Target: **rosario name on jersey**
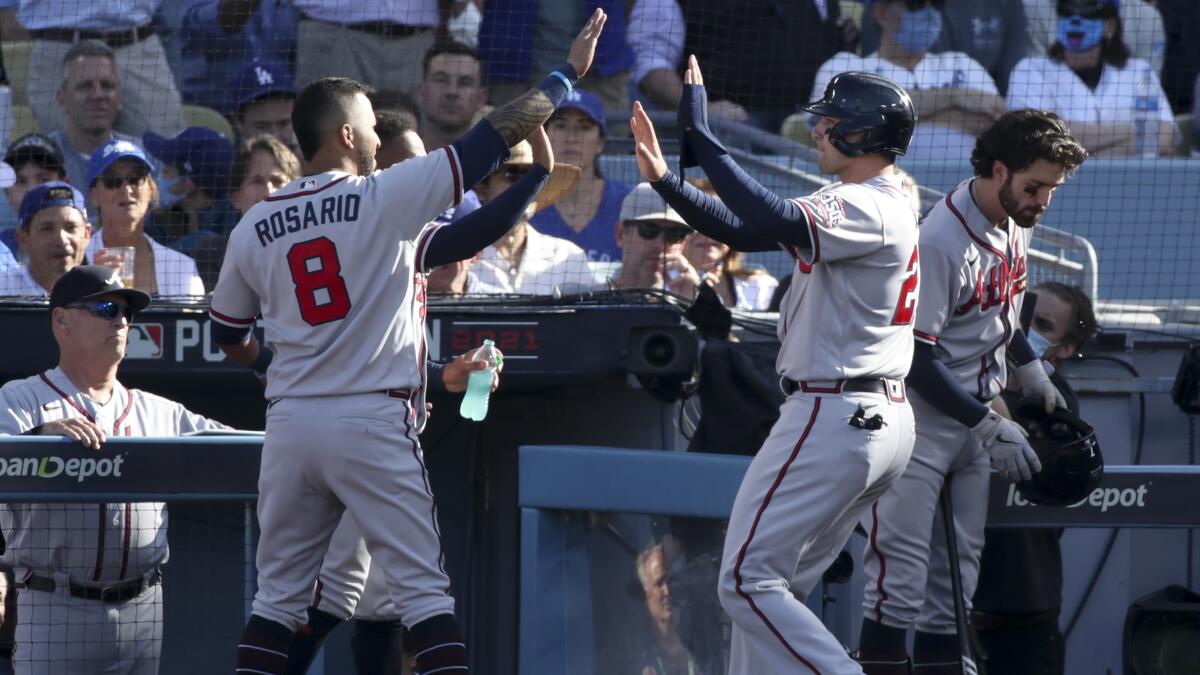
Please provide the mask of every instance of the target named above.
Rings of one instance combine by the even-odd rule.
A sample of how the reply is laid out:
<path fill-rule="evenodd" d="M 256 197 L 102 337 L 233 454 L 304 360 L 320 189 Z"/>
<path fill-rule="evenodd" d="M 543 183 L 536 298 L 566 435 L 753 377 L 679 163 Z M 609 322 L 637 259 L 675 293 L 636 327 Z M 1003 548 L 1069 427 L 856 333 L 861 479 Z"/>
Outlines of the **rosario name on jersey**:
<path fill-rule="evenodd" d="M 250 326 L 261 312 L 265 326 L 265 342 L 276 352 L 267 374 L 267 398 L 352 394 L 393 389 L 423 390 L 425 371 L 425 297 L 422 271 L 425 248 L 437 228 L 425 226 L 462 197 L 462 174 L 453 147 L 406 161 L 364 177 L 333 171 L 297 179 L 249 210 L 233 230 L 211 306 L 212 319 L 233 327 Z"/>
<path fill-rule="evenodd" d="M 971 193 L 971 178 L 957 186 L 925 216 L 921 226 L 920 255 L 922 269 L 921 292 L 914 332 L 916 339 L 932 344 L 959 384 L 969 393 L 986 402 L 1003 390 L 1006 380 L 1005 350 L 1014 330 L 1019 328 L 1019 315 L 1027 284 L 1027 252 L 1032 230 L 1019 227 L 1009 218 L 1006 230 L 993 225 L 979 209 Z"/>
<path fill-rule="evenodd" d="M 797 262 L 792 282 L 781 304 L 778 334 L 781 343 L 776 369 L 781 375 L 797 381 L 847 379 L 863 377 L 902 379 L 908 374 L 913 352 L 912 323 L 920 286 L 917 215 L 895 175 L 883 175 L 862 183 L 833 183 L 810 196 L 795 199 L 810 220 L 811 249 L 784 245 Z"/>

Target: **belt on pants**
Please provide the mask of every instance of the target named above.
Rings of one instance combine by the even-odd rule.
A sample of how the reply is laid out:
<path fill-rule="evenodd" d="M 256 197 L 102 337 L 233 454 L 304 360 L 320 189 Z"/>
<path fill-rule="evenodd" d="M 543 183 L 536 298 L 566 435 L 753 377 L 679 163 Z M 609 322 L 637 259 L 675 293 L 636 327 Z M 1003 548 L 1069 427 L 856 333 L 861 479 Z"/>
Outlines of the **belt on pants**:
<path fill-rule="evenodd" d="M 381 20 L 339 24 L 312 18 L 306 15 L 301 15 L 303 20 L 315 21 L 343 27 L 349 29 L 381 37 L 392 38 L 403 38 L 433 30 L 432 26 L 404 24 Z"/>
<path fill-rule="evenodd" d="M 145 40 L 156 33 L 152 24 L 147 24 L 128 30 L 108 32 L 69 29 L 65 28 L 48 28 L 29 31 L 33 39 L 60 42 L 75 43 L 86 40 L 97 40 L 105 43 L 110 47 L 115 49 L 124 47 Z"/>
<path fill-rule="evenodd" d="M 895 402 L 902 402 L 906 400 L 904 383 L 900 380 L 892 380 L 877 378 L 858 378 L 821 381 L 797 381 L 783 376 L 780 381 L 781 388 L 787 396 L 798 391 L 805 393 L 831 394 L 850 393 L 877 393 L 887 395 L 889 399 Z"/>
<path fill-rule="evenodd" d="M 122 603 L 136 598 L 149 588 L 161 583 L 162 578 L 160 569 L 156 567 L 152 572 L 139 578 L 117 582 L 104 586 L 86 586 L 72 582 L 68 585 L 70 597 L 89 600 L 96 600 L 109 603 Z M 55 593 L 59 585 L 54 578 L 30 573 L 17 587 L 48 593 Z"/>

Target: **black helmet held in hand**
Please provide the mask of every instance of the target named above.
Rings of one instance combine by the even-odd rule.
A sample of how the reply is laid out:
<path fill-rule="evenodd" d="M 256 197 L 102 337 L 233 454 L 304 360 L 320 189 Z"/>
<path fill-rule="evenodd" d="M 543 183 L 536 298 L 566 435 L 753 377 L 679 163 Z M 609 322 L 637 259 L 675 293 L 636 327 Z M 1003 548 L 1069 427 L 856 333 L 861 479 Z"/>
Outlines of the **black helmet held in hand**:
<path fill-rule="evenodd" d="M 833 77 L 828 84 L 822 99 L 804 106 L 802 110 L 820 116 L 837 118 L 841 120 L 829 131 L 829 139 L 832 145 L 845 155 L 853 157 L 882 152 L 904 155 L 911 140 L 917 117 L 910 97 L 902 87 L 888 79 L 877 74 L 864 72 L 844 72 Z M 863 136 L 851 143 L 846 137 L 860 132 Z"/>
<path fill-rule="evenodd" d="M 1046 414 L 1041 399 L 1025 399 L 1014 409 L 1014 419 L 1028 434 L 1029 443 L 1038 456 L 1043 468 L 1031 480 L 1018 483 L 1017 487 L 1024 498 L 1035 504 L 1064 506 L 1074 504 L 1086 498 L 1100 483 L 1103 475 L 1104 461 L 1093 428 L 1068 409 L 1058 408 L 1052 413 Z"/>

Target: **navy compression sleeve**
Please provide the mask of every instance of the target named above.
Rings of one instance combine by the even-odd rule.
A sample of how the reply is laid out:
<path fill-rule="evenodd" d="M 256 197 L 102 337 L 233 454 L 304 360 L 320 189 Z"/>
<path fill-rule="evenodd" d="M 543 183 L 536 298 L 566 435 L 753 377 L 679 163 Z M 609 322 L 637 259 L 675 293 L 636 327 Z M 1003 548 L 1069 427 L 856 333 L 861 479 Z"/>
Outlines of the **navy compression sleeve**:
<path fill-rule="evenodd" d="M 1040 358 L 1040 355 L 1036 354 L 1033 349 L 1024 333 L 1018 330 L 1013 335 L 1010 339 L 1007 347 L 1007 351 L 1012 357 L 1017 366 L 1023 366 L 1036 359 Z"/>
<path fill-rule="evenodd" d="M 463 180 L 463 192 L 467 191 L 496 170 L 509 156 L 509 149 L 505 140 L 486 118 L 481 120 L 465 134 L 450 144 L 460 163 Z"/>
<path fill-rule="evenodd" d="M 974 427 L 987 415 L 989 408 L 966 392 L 954 379 L 947 366 L 936 354 L 932 345 L 916 340 L 910 372 L 905 382 L 938 410 L 970 428 Z"/>
<path fill-rule="evenodd" d="M 685 85 L 679 112 L 679 127 L 684 130 L 683 144 L 687 154 L 701 166 L 717 192 L 732 211 L 755 233 L 776 242 L 807 248 L 811 247 L 808 218 L 799 205 L 792 201 L 783 199 L 756 181 L 740 167 L 719 143 L 707 127 L 703 86 Z"/>
<path fill-rule="evenodd" d="M 519 222 L 526 208 L 547 182 L 549 174 L 543 165 L 533 165 L 529 173 L 503 192 L 498 197 L 458 220 L 439 228 L 431 235 L 425 255 L 425 271 L 450 263 L 470 258 L 499 239 Z"/>
<path fill-rule="evenodd" d="M 740 219 L 728 209 L 724 203 L 706 194 L 694 186 L 684 181 L 677 175 L 669 171 L 662 179 L 651 184 L 654 189 L 671 207 L 675 209 L 692 228 L 739 251 L 773 251 L 779 248 L 775 241 L 759 236 L 743 225 Z"/>

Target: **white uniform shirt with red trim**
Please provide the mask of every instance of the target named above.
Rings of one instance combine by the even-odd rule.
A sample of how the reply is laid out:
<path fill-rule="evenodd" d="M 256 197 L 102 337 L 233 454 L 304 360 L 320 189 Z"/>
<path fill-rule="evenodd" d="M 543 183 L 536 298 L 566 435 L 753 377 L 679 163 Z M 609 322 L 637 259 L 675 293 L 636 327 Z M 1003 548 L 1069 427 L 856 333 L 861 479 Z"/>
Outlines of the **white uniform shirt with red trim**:
<path fill-rule="evenodd" d="M 918 297 L 919 276 L 917 215 L 896 177 L 889 174 L 861 183 L 833 183 L 810 196 L 795 199 L 810 219 L 811 249 L 783 246 L 797 260 L 792 282 L 781 303 L 778 333 L 781 345 L 776 368 L 782 376 L 799 381 L 869 378 L 903 379 L 908 373 L 913 352 L 912 313 Z"/>
<path fill-rule="evenodd" d="M 0 504 L 0 525 L 7 540 L 5 563 L 43 575 L 65 572 L 77 583 L 110 582 L 138 578 L 167 560 L 167 516 L 164 502 L 139 503 Z M 17 435 L 43 424 L 61 419 L 88 417 L 113 436 L 149 436 L 172 437 L 196 430 L 229 428 L 222 424 L 192 413 L 179 403 L 117 384 L 109 401 L 102 406 L 80 391 L 59 368 L 28 378 L 9 382 L 0 389 L 0 434 Z"/>
<path fill-rule="evenodd" d="M 267 374 L 267 398 L 343 395 L 397 389 L 424 389 L 425 327 L 424 251 L 437 227 L 425 225 L 462 198 L 462 177 L 453 146 L 423 157 L 411 159 L 365 177 L 333 171 L 297 179 L 249 210 L 233 231 L 211 305 L 212 320 L 234 327 L 250 326 L 261 312 L 265 326 L 265 342 L 276 352 Z M 423 405 L 413 405 L 419 419 L 424 417 Z"/>
<path fill-rule="evenodd" d="M 1019 227 L 1010 218 L 1005 229 L 994 226 L 979 209 L 971 193 L 972 178 L 957 186 L 926 215 L 922 222 L 920 235 L 921 293 L 914 332 L 917 339 L 932 345 L 955 379 L 968 393 L 981 400 L 989 400 L 1003 390 L 1006 380 L 1005 354 L 1008 342 L 1019 325 L 1019 315 L 1027 284 L 1027 253 L 1033 230 Z"/>

